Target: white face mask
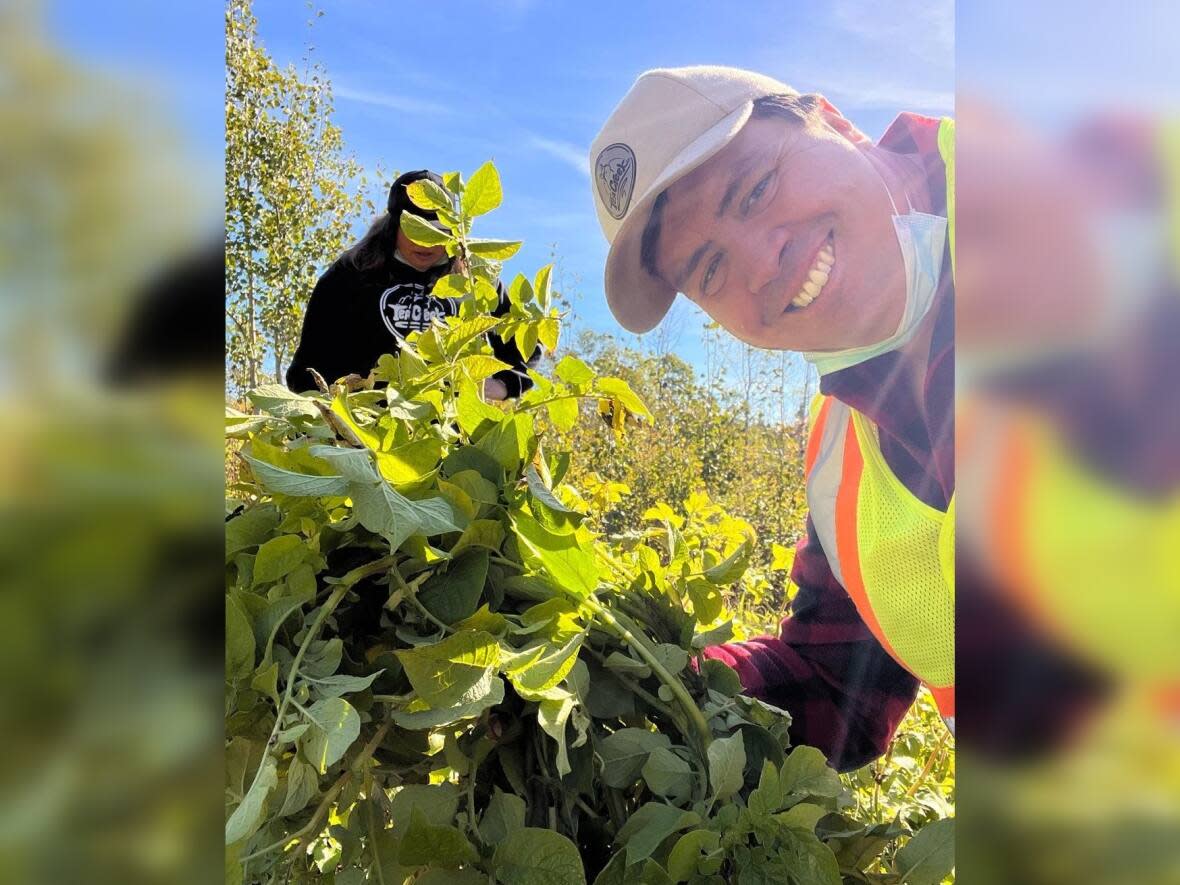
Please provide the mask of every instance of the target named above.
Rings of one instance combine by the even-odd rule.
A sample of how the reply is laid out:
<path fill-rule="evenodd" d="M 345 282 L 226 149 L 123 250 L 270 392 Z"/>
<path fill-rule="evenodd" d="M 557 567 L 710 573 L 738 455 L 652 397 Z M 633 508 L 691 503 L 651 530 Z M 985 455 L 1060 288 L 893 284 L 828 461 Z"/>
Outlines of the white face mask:
<path fill-rule="evenodd" d="M 395 247 L 394 256 L 396 260 L 416 270 L 418 270 L 409 260 L 405 258 L 398 248 Z M 443 266 L 451 260 L 449 256 L 445 253 L 431 266 L 431 268 Z"/>
<path fill-rule="evenodd" d="M 906 281 L 906 300 L 902 318 L 895 332 L 878 343 L 840 350 L 803 352 L 803 357 L 815 366 L 821 377 L 903 347 L 914 335 L 933 304 L 940 278 L 947 231 L 947 218 L 913 210 L 911 205 L 909 214 L 901 215 L 889 194 L 894 213 L 892 219 L 904 265 Z"/>

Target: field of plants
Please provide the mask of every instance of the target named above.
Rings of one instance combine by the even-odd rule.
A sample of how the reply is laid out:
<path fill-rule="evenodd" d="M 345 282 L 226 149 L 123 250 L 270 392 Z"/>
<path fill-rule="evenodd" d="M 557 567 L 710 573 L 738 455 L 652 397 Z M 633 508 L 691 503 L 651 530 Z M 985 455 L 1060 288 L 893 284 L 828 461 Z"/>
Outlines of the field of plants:
<path fill-rule="evenodd" d="M 440 279 L 434 294 L 458 301 L 458 315 L 413 337 L 397 356 L 385 356 L 368 379 L 324 379 L 319 395 L 296 395 L 273 383 L 257 387 L 227 417 L 226 624 L 227 882 L 556 885 L 583 883 L 940 883 L 953 875 L 953 747 L 927 697 L 920 698 L 883 760 L 841 777 L 814 748 L 789 744 L 789 713 L 742 694 L 736 673 L 700 650 L 731 638 L 773 631 L 789 593 L 790 533 L 800 527 L 765 523 L 768 506 L 735 513 L 723 482 L 697 482 L 698 467 L 679 471 L 685 494 L 631 503 L 659 488 L 638 457 L 668 426 L 669 409 L 649 406 L 620 372 L 601 371 L 619 352 L 552 358 L 523 398 L 503 405 L 484 401 L 481 382 L 501 368 L 484 338 L 491 329 L 529 354 L 539 344 L 556 353 L 563 328 L 549 266 L 510 281 L 511 313 L 493 318 L 496 277 L 520 244 L 472 237 L 473 221 L 501 204 L 500 178 L 490 162 L 467 178 L 447 174 L 445 190 L 427 181 L 411 187 L 413 201 L 439 213 L 449 235 L 405 214 L 402 228 L 416 243 L 446 245 L 465 270 Z"/>

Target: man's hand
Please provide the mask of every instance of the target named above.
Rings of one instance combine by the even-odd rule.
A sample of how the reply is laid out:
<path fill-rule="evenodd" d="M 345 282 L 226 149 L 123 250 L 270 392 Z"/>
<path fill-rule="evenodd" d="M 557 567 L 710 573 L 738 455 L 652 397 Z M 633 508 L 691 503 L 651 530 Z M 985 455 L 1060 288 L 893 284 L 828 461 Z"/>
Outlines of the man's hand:
<path fill-rule="evenodd" d="M 492 378 L 487 378 L 484 382 L 483 392 L 485 400 L 492 401 L 501 401 L 508 398 L 508 391 L 506 385 L 498 379 Z"/>

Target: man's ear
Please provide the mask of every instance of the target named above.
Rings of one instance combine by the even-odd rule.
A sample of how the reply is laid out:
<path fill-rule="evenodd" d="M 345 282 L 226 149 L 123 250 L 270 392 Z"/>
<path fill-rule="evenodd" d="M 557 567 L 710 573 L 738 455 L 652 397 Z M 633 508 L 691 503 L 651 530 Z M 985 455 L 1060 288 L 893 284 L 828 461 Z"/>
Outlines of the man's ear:
<path fill-rule="evenodd" d="M 871 140 L 850 121 L 842 115 L 840 111 L 827 99 L 821 96 L 819 110 L 820 118 L 834 130 L 854 144 L 871 144 Z"/>

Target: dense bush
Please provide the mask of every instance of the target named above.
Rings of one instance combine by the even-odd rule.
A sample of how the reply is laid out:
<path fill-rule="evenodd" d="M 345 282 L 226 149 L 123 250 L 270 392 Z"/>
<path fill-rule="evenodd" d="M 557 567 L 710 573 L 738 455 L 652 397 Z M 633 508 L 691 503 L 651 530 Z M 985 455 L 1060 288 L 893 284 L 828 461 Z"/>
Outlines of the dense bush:
<path fill-rule="evenodd" d="M 427 181 L 411 188 L 416 202 L 439 211 L 450 236 L 403 215 L 406 233 L 422 243 L 441 243 L 463 259 L 464 273 L 443 277 L 435 292 L 459 300 L 459 315 L 420 334 L 361 384 L 324 384 L 320 396 L 299 396 L 272 385 L 249 394 L 256 413 L 232 411 L 227 422 L 245 468 L 227 489 L 227 877 L 237 882 L 499 882 L 508 885 L 644 882 L 938 882 L 950 867 L 946 826 L 927 825 L 893 856 L 895 845 L 930 818 L 880 822 L 847 787 L 814 748 L 789 746 L 788 713 L 742 695 L 736 673 L 699 650 L 735 635 L 726 587 L 782 572 L 782 561 L 747 574 L 757 543 L 752 527 L 691 490 L 675 507 L 658 500 L 608 533 L 591 529 L 617 517 L 621 489 L 608 478 L 580 489 L 568 481 L 574 461 L 588 456 L 544 441 L 542 423 L 568 434 L 578 425 L 583 401 L 609 420 L 614 443 L 652 415 L 627 382 L 567 355 L 519 401 L 502 407 L 482 401 L 480 382 L 504 366 L 491 356 L 483 335 L 492 328 L 529 354 L 538 341 L 555 350 L 561 321 L 551 303 L 549 268 L 512 281 L 510 315 L 490 317 L 499 265 L 519 244 L 472 239 L 471 220 L 500 204 L 499 178 L 489 163 L 467 181 L 445 177 L 460 202 Z"/>

